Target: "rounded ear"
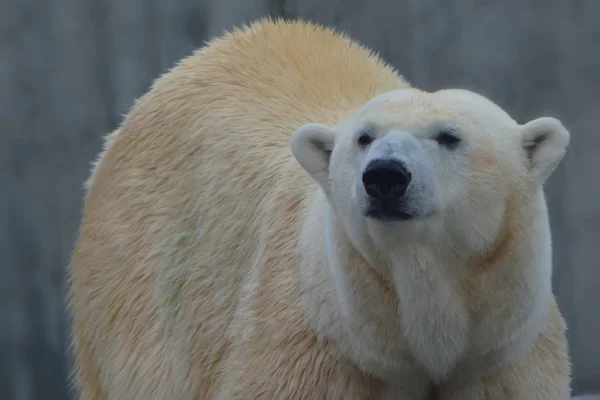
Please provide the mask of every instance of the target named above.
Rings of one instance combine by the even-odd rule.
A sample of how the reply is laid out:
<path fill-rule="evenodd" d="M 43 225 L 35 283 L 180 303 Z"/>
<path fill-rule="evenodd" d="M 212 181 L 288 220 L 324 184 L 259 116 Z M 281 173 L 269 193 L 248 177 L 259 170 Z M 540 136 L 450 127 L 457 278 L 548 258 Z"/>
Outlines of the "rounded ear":
<path fill-rule="evenodd" d="M 548 179 L 562 160 L 566 153 L 570 140 L 570 134 L 560 121 L 551 117 L 542 117 L 529 122 L 522 126 L 522 145 L 527 154 L 530 170 L 536 177 L 536 178 L 541 185 Z"/>
<path fill-rule="evenodd" d="M 298 128 L 291 136 L 291 149 L 294 156 L 299 163 L 326 192 L 328 191 L 329 181 L 329 163 L 335 140 L 336 132 L 331 128 L 321 124 L 313 123 L 309 123 Z"/>

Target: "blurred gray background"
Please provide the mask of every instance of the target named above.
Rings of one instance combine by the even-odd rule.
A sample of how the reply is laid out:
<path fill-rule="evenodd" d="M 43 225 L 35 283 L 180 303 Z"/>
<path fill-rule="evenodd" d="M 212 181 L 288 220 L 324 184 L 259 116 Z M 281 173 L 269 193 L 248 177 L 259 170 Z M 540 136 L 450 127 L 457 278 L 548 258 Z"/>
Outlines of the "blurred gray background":
<path fill-rule="evenodd" d="M 555 250 L 554 288 L 569 327 L 575 394 L 600 392 L 600 186 L 598 178 L 600 162 L 600 0 L 506 0 L 502 1 L 444 0 L 130 0 L 0 0 L 0 399 L 71 399 L 67 383 L 70 366 L 68 355 L 69 322 L 65 309 L 65 271 L 78 227 L 83 194 L 82 185 L 89 173 L 90 163 L 101 148 L 102 137 L 118 125 L 136 97 L 145 92 L 156 77 L 210 38 L 236 25 L 267 15 L 305 18 L 336 27 L 376 50 L 418 87 L 431 90 L 449 87 L 469 88 L 490 97 L 523 122 L 542 115 L 558 116 L 574 135 L 568 155 L 547 186 Z"/>

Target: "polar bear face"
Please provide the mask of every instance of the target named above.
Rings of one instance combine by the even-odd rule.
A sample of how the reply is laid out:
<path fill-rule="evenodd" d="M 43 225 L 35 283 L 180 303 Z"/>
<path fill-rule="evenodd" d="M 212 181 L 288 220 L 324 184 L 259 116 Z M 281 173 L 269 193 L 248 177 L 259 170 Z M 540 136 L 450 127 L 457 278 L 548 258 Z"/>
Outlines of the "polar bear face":
<path fill-rule="evenodd" d="M 323 189 L 330 203 L 353 241 L 363 240 L 366 231 L 379 247 L 396 246 L 398 241 L 430 239 L 434 241 L 450 237 L 459 242 L 460 250 L 484 251 L 500 229 L 510 197 L 538 195 L 543 184 L 564 156 L 570 135 L 559 121 L 553 118 L 540 118 L 521 126 L 490 100 L 466 90 L 446 90 L 430 93 L 414 89 L 403 89 L 379 94 L 354 113 L 350 119 L 333 128 L 318 124 L 308 124 L 299 128 L 292 136 L 292 152 L 298 161 Z"/>

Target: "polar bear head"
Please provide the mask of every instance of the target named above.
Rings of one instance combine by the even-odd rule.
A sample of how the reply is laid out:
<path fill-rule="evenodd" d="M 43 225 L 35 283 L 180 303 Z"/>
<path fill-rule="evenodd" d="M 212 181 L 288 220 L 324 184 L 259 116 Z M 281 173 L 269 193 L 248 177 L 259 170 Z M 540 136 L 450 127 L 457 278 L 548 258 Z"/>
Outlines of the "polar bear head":
<path fill-rule="evenodd" d="M 487 249 L 502 227 L 509 202 L 526 203 L 530 201 L 543 201 L 542 186 L 563 158 L 570 139 L 569 133 L 556 118 L 544 117 L 520 125 L 503 110 L 487 98 L 466 90 L 444 90 L 431 93 L 411 88 L 382 93 L 366 103 L 347 120 L 334 127 L 313 123 L 301 126 L 292 134 L 291 147 L 295 158 L 322 188 L 332 209 L 355 245 L 361 247 L 361 241 L 370 240 L 380 249 L 416 240 L 430 240 L 433 245 L 439 240 L 451 238 L 462 251 L 479 252 Z"/>

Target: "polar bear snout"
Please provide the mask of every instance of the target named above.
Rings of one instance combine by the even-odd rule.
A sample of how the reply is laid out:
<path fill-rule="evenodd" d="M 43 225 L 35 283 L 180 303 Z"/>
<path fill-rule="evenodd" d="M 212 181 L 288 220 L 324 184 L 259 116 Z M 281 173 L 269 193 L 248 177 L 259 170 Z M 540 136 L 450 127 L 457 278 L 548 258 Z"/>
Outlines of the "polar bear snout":
<path fill-rule="evenodd" d="M 405 194 L 412 177 L 410 172 L 401 160 L 393 159 L 375 159 L 368 164 L 362 176 L 362 180 L 367 194 L 373 198 L 382 201 L 393 201 L 401 197 Z"/>
<path fill-rule="evenodd" d="M 362 181 L 364 192 L 366 196 L 366 207 L 364 211 L 366 216 L 377 219 L 384 220 L 404 220 L 412 218 L 414 216 L 407 211 L 405 196 L 412 180 L 412 174 L 403 161 L 395 158 L 377 158 L 368 163 L 362 175 Z"/>
<path fill-rule="evenodd" d="M 356 199 L 363 216 L 380 221 L 405 221 L 424 217 L 432 213 L 435 207 L 435 195 L 434 190 L 436 180 L 434 170 L 434 165 L 427 151 L 414 134 L 403 130 L 391 129 L 385 132 L 380 132 L 360 161 L 359 173 L 356 182 Z"/>

